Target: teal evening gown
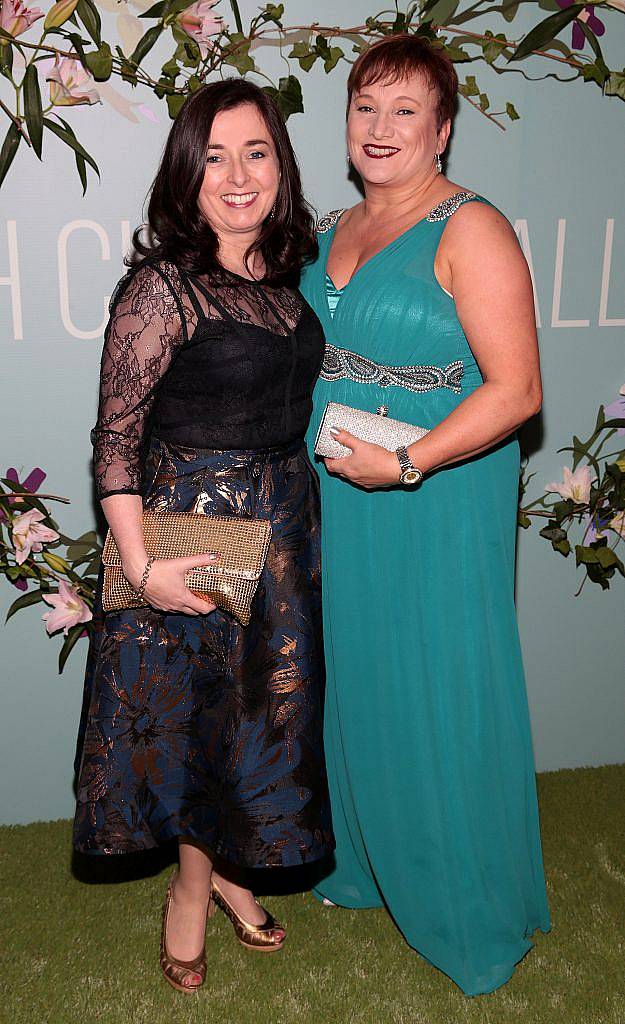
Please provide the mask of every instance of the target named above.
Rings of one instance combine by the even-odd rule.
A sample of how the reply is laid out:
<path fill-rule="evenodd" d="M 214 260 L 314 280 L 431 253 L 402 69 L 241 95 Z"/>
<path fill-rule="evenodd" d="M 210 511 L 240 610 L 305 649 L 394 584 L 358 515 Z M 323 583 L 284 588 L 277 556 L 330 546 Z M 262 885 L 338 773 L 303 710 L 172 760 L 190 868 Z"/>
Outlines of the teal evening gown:
<path fill-rule="evenodd" d="M 492 991 L 506 982 L 531 946 L 532 932 L 550 927 L 542 860 L 530 724 L 514 602 L 516 522 L 519 470 L 519 442 L 512 436 L 486 453 L 429 474 L 418 489 L 363 490 L 327 473 L 321 463 L 324 622 L 327 675 L 325 740 L 336 847 L 334 868 L 317 888 L 317 894 L 347 908 L 386 907 L 410 946 L 453 979 L 468 996 Z M 463 202 L 480 198 L 463 192 L 440 205 L 369 260 L 339 292 L 327 278 L 326 264 L 340 210 L 324 218 L 319 225 L 320 256 L 305 272 L 302 291 L 324 325 L 327 348 L 308 440 L 311 450 L 326 403 L 331 400 L 371 412 L 384 403 L 391 417 L 432 429 L 483 381 L 455 311 L 454 302 L 434 278 L 434 257 L 447 220 Z"/>

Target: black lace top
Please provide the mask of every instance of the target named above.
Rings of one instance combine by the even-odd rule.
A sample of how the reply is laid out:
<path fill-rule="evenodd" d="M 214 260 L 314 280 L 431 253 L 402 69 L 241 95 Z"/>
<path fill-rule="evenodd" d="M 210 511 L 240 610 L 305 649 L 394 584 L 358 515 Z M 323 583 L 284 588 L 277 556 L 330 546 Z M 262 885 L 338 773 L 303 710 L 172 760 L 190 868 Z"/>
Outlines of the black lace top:
<path fill-rule="evenodd" d="M 298 291 L 249 281 L 224 269 L 208 277 L 189 277 L 170 262 L 145 262 L 133 269 L 119 282 L 112 299 L 102 359 L 98 421 L 92 432 L 96 485 L 100 499 L 115 493 L 141 493 L 145 447 L 151 436 L 190 447 L 228 450 L 265 448 L 289 443 L 304 436 L 312 410 L 312 391 L 323 360 L 324 339 L 321 323 Z"/>

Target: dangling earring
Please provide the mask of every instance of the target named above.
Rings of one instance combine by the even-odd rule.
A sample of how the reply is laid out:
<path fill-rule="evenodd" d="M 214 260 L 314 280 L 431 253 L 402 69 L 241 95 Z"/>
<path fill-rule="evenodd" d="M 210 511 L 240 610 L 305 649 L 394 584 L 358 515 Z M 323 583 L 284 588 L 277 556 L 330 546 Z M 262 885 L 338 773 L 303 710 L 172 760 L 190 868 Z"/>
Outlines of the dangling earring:
<path fill-rule="evenodd" d="M 440 154 L 436 151 L 435 158 L 435 163 L 436 169 L 439 174 L 442 172 L 442 163 Z"/>
<path fill-rule="evenodd" d="M 277 205 L 277 200 L 276 200 L 273 205 L 269 213 L 268 218 L 269 219 L 274 219 Z"/>

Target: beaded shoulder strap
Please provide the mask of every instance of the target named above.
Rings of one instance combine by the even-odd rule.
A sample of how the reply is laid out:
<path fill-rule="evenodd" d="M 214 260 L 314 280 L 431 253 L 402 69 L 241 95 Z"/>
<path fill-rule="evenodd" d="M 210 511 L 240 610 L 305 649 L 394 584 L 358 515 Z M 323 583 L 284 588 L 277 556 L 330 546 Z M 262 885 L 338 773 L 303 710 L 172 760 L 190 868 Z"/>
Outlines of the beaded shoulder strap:
<path fill-rule="evenodd" d="M 322 217 L 318 222 L 316 229 L 318 233 L 325 233 L 329 231 L 334 227 L 341 215 L 345 212 L 345 208 L 342 208 L 331 211 Z"/>
<path fill-rule="evenodd" d="M 474 192 L 466 191 L 461 191 L 444 200 L 432 209 L 427 215 L 425 219 L 429 222 L 435 222 L 447 219 L 453 215 L 461 205 L 478 197 Z"/>

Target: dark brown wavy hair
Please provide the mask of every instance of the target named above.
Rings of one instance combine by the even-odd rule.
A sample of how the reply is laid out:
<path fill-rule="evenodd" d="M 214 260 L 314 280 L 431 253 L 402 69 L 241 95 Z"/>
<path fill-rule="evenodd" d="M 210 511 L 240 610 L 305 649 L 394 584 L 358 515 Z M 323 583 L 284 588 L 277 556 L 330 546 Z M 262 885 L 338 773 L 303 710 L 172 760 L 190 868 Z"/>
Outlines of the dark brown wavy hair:
<path fill-rule="evenodd" d="M 159 168 L 149 194 L 147 221 L 136 229 L 133 236 L 134 253 L 129 262 L 134 266 L 146 258 L 170 260 L 191 273 L 204 274 L 218 268 L 218 237 L 200 211 L 198 200 L 205 172 L 208 143 L 214 119 L 218 113 L 251 103 L 256 107 L 264 120 L 275 147 L 281 174 L 274 211 L 263 223 L 259 236 L 244 256 L 247 263 L 255 252 L 261 252 L 266 268 L 265 280 L 269 283 L 296 285 L 303 265 L 316 257 L 318 251 L 313 211 L 303 196 L 300 173 L 283 117 L 273 99 L 259 87 L 244 79 L 228 79 L 205 85 L 189 96 L 180 111 L 170 131 Z"/>

